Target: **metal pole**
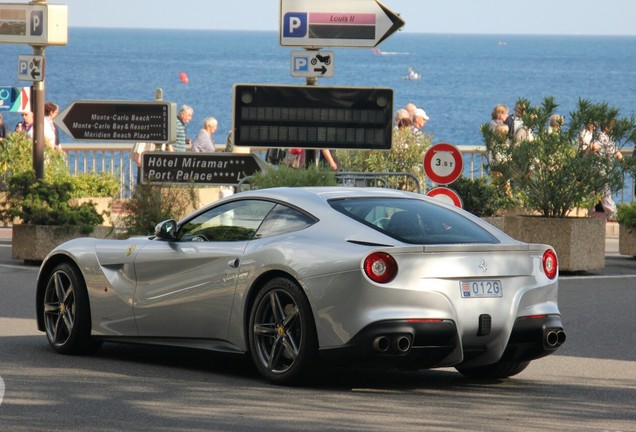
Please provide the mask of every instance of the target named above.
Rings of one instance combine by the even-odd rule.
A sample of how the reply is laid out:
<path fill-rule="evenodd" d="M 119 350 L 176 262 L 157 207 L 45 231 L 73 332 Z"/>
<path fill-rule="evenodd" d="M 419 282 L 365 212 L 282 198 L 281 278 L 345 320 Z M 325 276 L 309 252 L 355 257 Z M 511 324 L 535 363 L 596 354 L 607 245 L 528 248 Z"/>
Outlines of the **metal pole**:
<path fill-rule="evenodd" d="M 33 114 L 34 121 L 33 128 L 33 167 L 37 179 L 42 179 L 44 176 L 44 117 L 45 95 L 45 90 L 44 73 L 43 71 L 42 81 L 35 81 L 32 86 L 31 107 Z M 33 52 L 35 56 L 44 56 L 45 47 L 37 46 L 33 46 Z"/>

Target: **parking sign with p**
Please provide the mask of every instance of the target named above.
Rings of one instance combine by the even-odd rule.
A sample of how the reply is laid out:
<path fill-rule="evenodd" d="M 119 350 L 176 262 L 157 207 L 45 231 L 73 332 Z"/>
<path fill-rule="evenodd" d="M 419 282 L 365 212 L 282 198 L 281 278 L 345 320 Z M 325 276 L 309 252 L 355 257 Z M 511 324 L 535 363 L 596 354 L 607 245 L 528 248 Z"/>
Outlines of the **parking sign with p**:
<path fill-rule="evenodd" d="M 283 33 L 284 37 L 294 37 L 301 38 L 306 36 L 307 32 L 307 13 L 289 12 L 284 15 L 283 20 Z"/>

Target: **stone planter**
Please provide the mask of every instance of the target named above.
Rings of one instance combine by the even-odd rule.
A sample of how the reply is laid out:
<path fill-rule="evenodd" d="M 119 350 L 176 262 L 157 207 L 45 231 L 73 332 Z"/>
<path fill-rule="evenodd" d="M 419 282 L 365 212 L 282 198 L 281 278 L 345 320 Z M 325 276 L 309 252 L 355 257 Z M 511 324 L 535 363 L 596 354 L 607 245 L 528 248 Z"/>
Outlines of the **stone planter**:
<path fill-rule="evenodd" d="M 627 226 L 623 224 L 619 224 L 619 253 L 622 255 L 626 255 L 636 257 L 636 227 L 632 226 Z"/>
<path fill-rule="evenodd" d="M 488 217 L 482 217 L 481 219 L 499 229 L 500 230 L 505 232 L 505 218 L 502 216 L 492 216 Z"/>
<path fill-rule="evenodd" d="M 35 225 L 18 224 L 12 226 L 12 259 L 21 259 L 27 262 L 39 262 L 43 260 L 49 252 L 62 243 L 71 239 L 81 237 L 107 238 L 112 235 L 112 228 L 107 226 L 97 226 L 92 233 L 88 234 L 81 233 L 78 227 L 70 226 L 57 226 Z"/>
<path fill-rule="evenodd" d="M 505 216 L 504 232 L 516 239 L 525 242 L 551 245 L 557 253 L 560 271 L 591 271 L 600 270 L 605 267 L 605 220 L 598 218 L 546 218 L 535 216 Z"/>

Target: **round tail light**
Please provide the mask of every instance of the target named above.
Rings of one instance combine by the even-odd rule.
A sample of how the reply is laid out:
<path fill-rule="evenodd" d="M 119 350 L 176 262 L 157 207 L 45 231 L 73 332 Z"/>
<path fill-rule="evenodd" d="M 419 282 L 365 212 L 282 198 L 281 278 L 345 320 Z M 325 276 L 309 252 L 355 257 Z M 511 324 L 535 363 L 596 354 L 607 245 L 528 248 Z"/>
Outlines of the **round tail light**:
<path fill-rule="evenodd" d="M 382 252 L 375 252 L 367 256 L 364 262 L 364 273 L 373 281 L 379 283 L 387 283 L 394 279 L 397 274 L 398 268 L 395 259 L 389 254 Z"/>
<path fill-rule="evenodd" d="M 556 254 L 553 250 L 549 249 L 544 252 L 542 260 L 543 270 L 545 274 L 549 279 L 553 279 L 556 277 L 558 270 L 558 263 Z"/>

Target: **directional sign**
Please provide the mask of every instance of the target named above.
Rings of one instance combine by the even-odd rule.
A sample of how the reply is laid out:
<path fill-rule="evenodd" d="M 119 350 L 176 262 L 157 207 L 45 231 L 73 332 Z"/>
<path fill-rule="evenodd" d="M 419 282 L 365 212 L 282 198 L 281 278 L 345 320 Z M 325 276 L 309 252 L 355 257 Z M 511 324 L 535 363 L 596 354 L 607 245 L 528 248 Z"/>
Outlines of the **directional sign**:
<path fill-rule="evenodd" d="M 68 37 L 68 9 L 67 5 L 37 4 L 25 3 L 19 4 L 0 4 L 0 43 L 15 44 L 24 44 L 40 46 L 57 45 L 66 45 Z"/>
<path fill-rule="evenodd" d="M 242 179 L 262 170 L 267 164 L 254 154 L 219 153 L 171 152 L 146 152 L 142 154 L 141 179 L 142 183 L 170 183 L 232 185 L 238 184 Z"/>
<path fill-rule="evenodd" d="M 161 143 L 174 142 L 176 138 L 176 104 L 165 102 L 98 101 L 75 101 L 61 112 L 55 119 L 55 124 L 74 139 L 83 140 L 129 142 L 146 142 Z"/>
<path fill-rule="evenodd" d="M 18 65 L 18 79 L 24 81 L 42 81 L 44 77 L 44 70 L 45 60 L 44 56 L 28 55 L 20 55 Z"/>
<path fill-rule="evenodd" d="M 337 47 L 374 47 L 403 26 L 404 22 L 400 17 L 376 0 L 352 0 L 348 1 L 338 0 L 281 0 L 280 31 L 280 45 L 285 46 L 294 46 L 310 48 Z"/>
<path fill-rule="evenodd" d="M 334 51 L 311 51 L 305 50 L 303 51 L 291 51 L 291 76 L 296 77 L 319 77 L 324 78 L 329 77 L 333 77 L 334 73 Z"/>
<path fill-rule="evenodd" d="M 426 176 L 435 183 L 445 185 L 454 182 L 461 174 L 463 170 L 463 159 L 460 151 L 453 145 L 445 143 L 440 143 L 429 148 L 425 154 L 423 163 Z"/>
<path fill-rule="evenodd" d="M 455 205 L 456 207 L 463 208 L 463 204 L 461 199 L 457 193 L 453 190 L 446 187 L 437 187 L 427 191 L 426 195 L 433 198 L 438 199 L 449 204 Z"/>

